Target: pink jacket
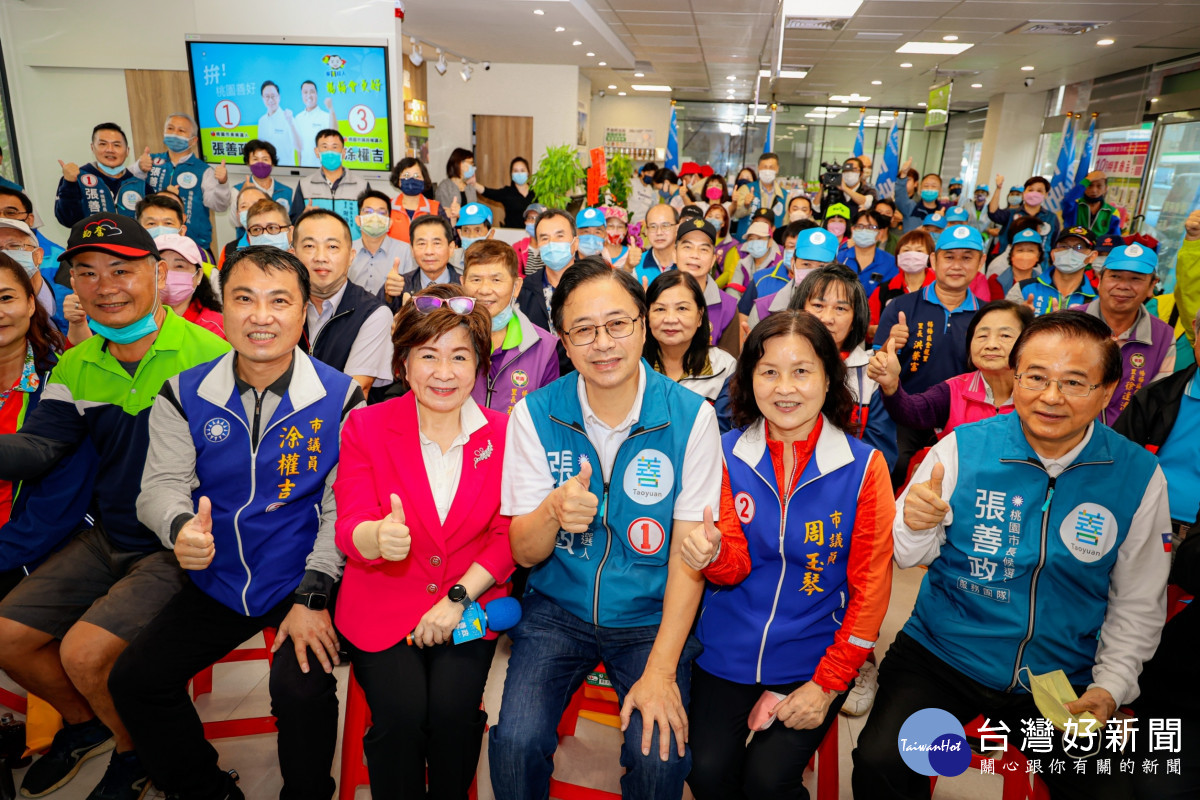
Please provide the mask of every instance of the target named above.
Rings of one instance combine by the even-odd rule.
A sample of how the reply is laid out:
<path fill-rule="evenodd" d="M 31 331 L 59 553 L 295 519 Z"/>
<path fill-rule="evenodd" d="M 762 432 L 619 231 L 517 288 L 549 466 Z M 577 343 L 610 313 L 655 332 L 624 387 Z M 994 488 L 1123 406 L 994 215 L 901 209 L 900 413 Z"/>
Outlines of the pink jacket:
<path fill-rule="evenodd" d="M 987 388 L 981 372 L 977 370 L 947 380 L 946 383 L 950 390 L 950 407 L 948 419 L 945 427 L 938 435 L 939 440 L 950 433 L 957 426 L 993 417 L 999 414 L 1010 413 L 1014 408 L 1011 401 L 997 409 L 987 398 Z"/>
<path fill-rule="evenodd" d="M 482 606 L 510 592 L 505 582 L 515 568 L 509 541 L 509 518 L 499 514 L 507 415 L 481 407 L 488 424 L 473 434 L 464 448 L 461 480 L 445 524 L 441 525 L 423 465 L 415 398 L 410 394 L 351 412 L 343 428 L 337 478 L 333 487 L 337 501 L 336 544 L 348 557 L 336 605 L 336 626 L 357 648 L 376 653 L 399 643 L 415 628 L 422 616 L 456 584 L 474 561 L 482 565 L 498 583 L 478 599 Z M 354 545 L 352 535 L 358 523 L 381 519 L 390 512 L 390 493 L 400 496 L 413 543 L 406 559 L 398 562 L 365 559 Z"/>

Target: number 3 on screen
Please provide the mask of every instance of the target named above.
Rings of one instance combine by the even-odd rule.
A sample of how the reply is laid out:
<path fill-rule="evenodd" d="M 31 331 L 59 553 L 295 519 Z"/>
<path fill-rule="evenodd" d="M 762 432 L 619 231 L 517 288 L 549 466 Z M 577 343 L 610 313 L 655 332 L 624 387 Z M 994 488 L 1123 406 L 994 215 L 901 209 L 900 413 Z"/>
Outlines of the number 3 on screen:
<path fill-rule="evenodd" d="M 358 134 L 366 134 L 370 132 L 374 129 L 376 120 L 375 115 L 369 106 L 359 104 L 352 107 L 349 112 L 348 121 L 351 128 Z"/>

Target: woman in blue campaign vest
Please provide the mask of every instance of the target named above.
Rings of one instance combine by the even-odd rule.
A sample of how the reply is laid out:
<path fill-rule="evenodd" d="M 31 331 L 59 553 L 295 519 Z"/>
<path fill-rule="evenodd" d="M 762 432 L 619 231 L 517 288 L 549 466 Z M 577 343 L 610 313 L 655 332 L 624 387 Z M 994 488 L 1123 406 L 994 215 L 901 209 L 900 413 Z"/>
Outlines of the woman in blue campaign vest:
<path fill-rule="evenodd" d="M 711 516 L 684 541 L 683 558 L 709 580 L 695 634 L 706 648 L 695 664 L 689 718 L 694 761 L 689 783 L 696 798 L 808 798 L 802 784 L 804 769 L 834 719 L 855 676 L 874 646 L 890 595 L 892 546 L 890 532 L 895 513 L 887 466 L 882 455 L 854 437 L 854 400 L 845 382 L 845 365 L 823 322 L 805 312 L 783 311 L 758 324 L 747 339 L 731 385 L 735 429 L 722 436 L 724 467 L 718 528 Z"/>

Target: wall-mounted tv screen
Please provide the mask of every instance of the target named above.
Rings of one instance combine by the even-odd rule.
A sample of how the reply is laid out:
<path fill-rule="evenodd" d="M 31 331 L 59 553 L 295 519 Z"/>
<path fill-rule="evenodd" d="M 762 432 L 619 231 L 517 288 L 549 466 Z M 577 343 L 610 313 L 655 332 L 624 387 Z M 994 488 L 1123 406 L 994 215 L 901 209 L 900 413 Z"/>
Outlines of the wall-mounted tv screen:
<path fill-rule="evenodd" d="M 337 129 L 345 139 L 344 165 L 353 169 L 384 171 L 391 169 L 390 98 L 387 49 L 386 45 L 219 41 L 191 37 L 186 41 L 195 115 L 200 127 L 200 152 L 206 162 L 241 162 L 243 145 L 256 138 L 274 145 L 280 166 L 319 167 L 321 162 L 315 148 L 315 136 L 324 129 Z"/>

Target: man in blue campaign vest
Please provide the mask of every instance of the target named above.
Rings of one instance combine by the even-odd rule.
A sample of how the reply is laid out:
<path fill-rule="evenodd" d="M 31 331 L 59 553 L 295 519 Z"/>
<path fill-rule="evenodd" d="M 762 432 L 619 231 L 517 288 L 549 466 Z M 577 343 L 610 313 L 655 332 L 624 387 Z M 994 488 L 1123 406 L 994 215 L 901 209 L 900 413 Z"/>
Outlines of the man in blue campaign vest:
<path fill-rule="evenodd" d="M 959 427 L 932 449 L 898 503 L 904 510 L 893 526 L 897 566 L 928 565 L 914 612 L 881 663 L 877 700 L 854 752 L 854 790 L 856 798 L 928 797 L 928 778 L 908 768 L 896 744 L 902 725 L 915 712 L 931 707 L 947 711 L 962 723 L 982 714 L 992 742 L 1017 745 L 1032 758 L 1074 760 L 1100 748 L 1103 729 L 1117 709 L 1136 698 L 1142 663 L 1155 651 L 1166 615 L 1166 589 L 1171 547 L 1166 480 L 1154 456 L 1095 420 L 1121 380 L 1120 352 L 1104 322 L 1083 312 L 1070 310 L 1039 317 L 1024 330 L 1009 355 L 1015 372 L 1014 413 Z M 1091 759 L 1081 768 L 1043 770 L 1040 776 L 1055 798 L 1131 798 L 1127 774 L 1101 774 Z M 1124 755 L 1147 752 L 1134 742 L 1126 745 Z M 1055 689 L 1047 684 L 1056 677 L 1069 687 Z"/>
<path fill-rule="evenodd" d="M 349 377 L 305 355 L 299 348 L 309 287 L 308 272 L 294 255 L 268 245 L 240 249 L 221 275 L 226 334 L 235 351 L 168 380 L 151 410 L 147 461 L 137 505 L 139 519 L 169 547 L 192 579 L 123 653 L 108 681 L 122 720 L 127 724 L 142 762 L 157 787 L 174 797 L 198 800 L 243 799 L 234 777 L 218 768 L 217 751 L 206 742 L 200 720 L 186 693 L 190 678 L 266 627 L 277 627 L 270 681 L 272 712 L 277 720 L 282 797 L 329 800 L 335 788 L 331 772 L 337 732 L 338 704 L 332 666 L 340 662 L 329 606 L 344 560 L 334 545 L 334 495 L 340 426 L 351 409 L 363 405 L 362 389 Z"/>
<path fill-rule="evenodd" d="M 84 218 L 97 213 L 115 213 L 132 218 L 137 205 L 148 191 L 144 175 L 140 176 L 124 167 L 129 154 L 128 143 L 124 132 L 116 123 L 101 123 L 92 130 L 91 149 L 96 161 L 80 166 L 73 162 L 59 161 L 63 176 L 59 181 L 55 202 L 55 218 L 65 227 L 70 228 Z"/>
<path fill-rule="evenodd" d="M 718 508 L 722 465 L 715 413 L 702 398 L 655 372 L 640 358 L 646 335 L 646 299 L 635 278 L 593 256 L 580 260 L 565 271 L 551 302 L 552 320 L 577 371 L 522 399 L 512 411 L 505 461 L 501 512 L 513 516 L 511 539 L 516 562 L 531 568 L 522 621 L 511 633 L 514 642 L 499 723 L 491 729 L 489 754 L 493 789 L 500 800 L 546 798 L 557 743 L 556 726 L 569 699 L 596 664 L 602 661 L 622 704 L 622 796 L 679 800 L 690 765 L 686 717 L 692 662 L 700 647 L 689 633 L 703 590 L 703 577 L 683 563 L 679 552 L 686 534 L 704 518 L 704 507 Z"/>
<path fill-rule="evenodd" d="M 772 226 L 783 225 L 786 197 L 783 188 L 777 184 L 777 180 L 780 164 L 778 154 L 768 152 L 761 155 L 758 161 L 758 180 L 740 188 L 734 194 L 735 205 L 733 215 L 735 222 L 735 235 L 740 241 L 754 218 L 754 213 L 760 209 L 770 210 L 774 216 Z"/>
<path fill-rule="evenodd" d="M 215 167 L 210 167 L 191 151 L 197 142 L 198 125 L 188 114 L 174 113 L 166 118 L 163 138 L 167 151 L 151 154 L 148 146 L 135 165 L 134 172 L 146 178 L 148 192 L 170 191 L 179 197 L 184 207 L 189 236 L 203 249 L 211 249 L 213 233 L 209 210 L 220 213 L 228 210 L 232 201 L 232 193 L 224 160 Z"/>

